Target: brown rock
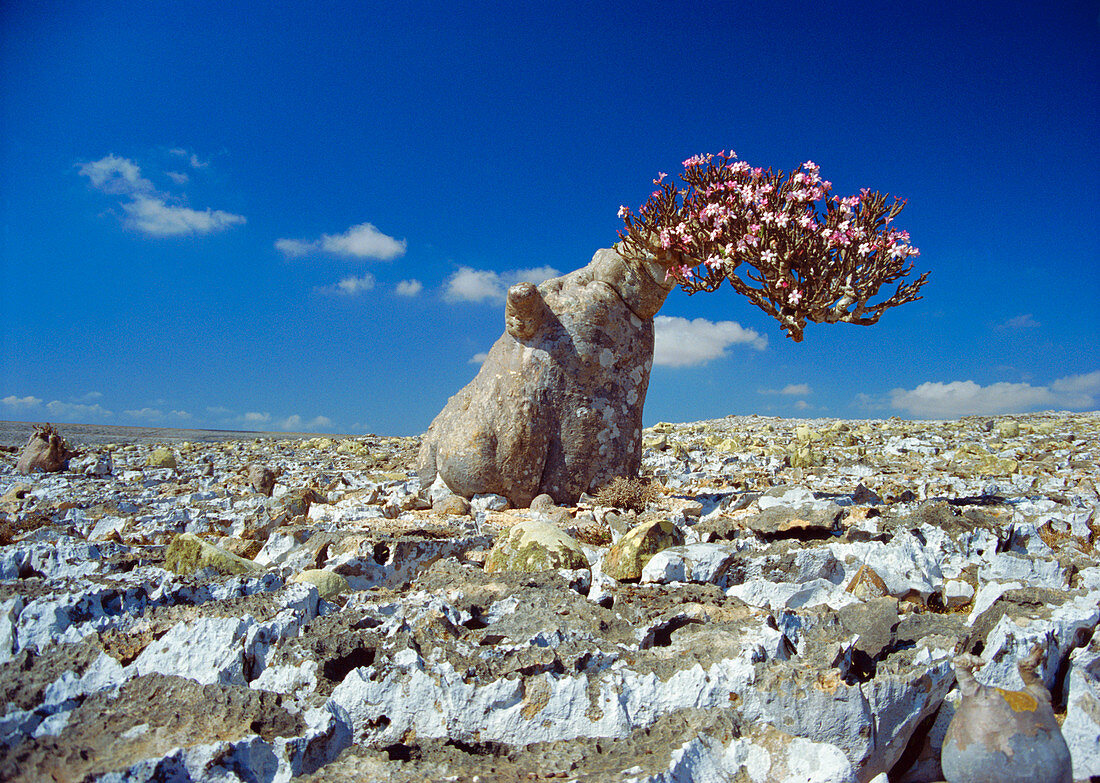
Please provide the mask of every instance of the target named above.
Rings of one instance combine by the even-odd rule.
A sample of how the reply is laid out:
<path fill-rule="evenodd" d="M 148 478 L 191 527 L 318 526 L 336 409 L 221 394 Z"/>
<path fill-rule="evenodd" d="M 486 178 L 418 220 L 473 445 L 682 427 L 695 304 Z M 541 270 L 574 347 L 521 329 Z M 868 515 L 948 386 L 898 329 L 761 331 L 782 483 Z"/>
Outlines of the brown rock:
<path fill-rule="evenodd" d="M 276 478 L 275 473 L 270 469 L 257 463 L 250 463 L 248 466 L 248 480 L 250 484 L 255 491 L 270 497 L 273 491 Z"/>
<path fill-rule="evenodd" d="M 863 563 L 845 590 L 864 601 L 889 596 L 888 588 L 881 576 L 873 569 Z"/>

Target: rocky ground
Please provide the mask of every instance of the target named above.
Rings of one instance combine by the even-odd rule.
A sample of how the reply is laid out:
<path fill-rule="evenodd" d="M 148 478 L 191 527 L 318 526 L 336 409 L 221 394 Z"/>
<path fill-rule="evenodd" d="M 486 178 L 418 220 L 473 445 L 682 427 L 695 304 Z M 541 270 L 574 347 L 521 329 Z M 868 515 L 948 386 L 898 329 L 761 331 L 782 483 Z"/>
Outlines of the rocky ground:
<path fill-rule="evenodd" d="M 739 417 L 647 429 L 643 471 L 660 489 L 642 511 L 628 510 L 630 491 L 564 508 L 538 501 L 533 509 L 512 510 L 496 495 L 464 500 L 418 484 L 409 469 L 417 439 L 384 437 L 209 440 L 103 438 L 62 431 L 82 453 L 63 473 L 18 475 L 14 442 L 0 449 L 0 683 L 7 705 L 0 719 L 0 779 L 30 781 L 362 781 L 869 781 L 940 781 L 939 747 L 959 699 L 951 660 L 964 651 L 983 657 L 978 680 L 1012 691 L 1023 687 L 1014 664 L 1040 644 L 1040 670 L 1073 757 L 1076 780 L 1100 774 L 1100 517 L 1100 415 L 1052 413 L 946 422 L 799 420 Z"/>

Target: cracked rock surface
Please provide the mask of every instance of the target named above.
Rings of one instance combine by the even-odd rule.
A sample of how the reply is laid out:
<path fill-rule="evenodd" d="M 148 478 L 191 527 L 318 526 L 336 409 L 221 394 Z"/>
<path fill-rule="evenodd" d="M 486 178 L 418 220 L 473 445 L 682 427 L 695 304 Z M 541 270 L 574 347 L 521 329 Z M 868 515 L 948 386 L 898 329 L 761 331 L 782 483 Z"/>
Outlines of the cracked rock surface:
<path fill-rule="evenodd" d="M 543 497 L 534 509 L 512 509 L 500 495 L 458 500 L 442 482 L 422 487 L 413 469 L 419 439 L 370 436 L 216 439 L 203 434 L 111 428 L 60 430 L 83 456 L 59 472 L 22 474 L 14 463 L 31 425 L 0 425 L 0 749 L 0 780 L 142 781 L 501 781 L 530 780 L 922 783 L 943 780 L 939 751 L 961 698 L 952 659 L 976 654 L 975 678 L 983 687 L 1020 691 L 1017 662 L 1039 647 L 1036 668 L 1072 756 L 1075 781 L 1100 774 L 1097 627 L 1100 623 L 1100 414 L 1051 413 L 940 422 L 803 420 L 745 417 L 649 427 L 644 433 L 643 474 L 658 482 L 659 496 L 642 513 L 600 506 L 589 495 L 566 507 Z"/>

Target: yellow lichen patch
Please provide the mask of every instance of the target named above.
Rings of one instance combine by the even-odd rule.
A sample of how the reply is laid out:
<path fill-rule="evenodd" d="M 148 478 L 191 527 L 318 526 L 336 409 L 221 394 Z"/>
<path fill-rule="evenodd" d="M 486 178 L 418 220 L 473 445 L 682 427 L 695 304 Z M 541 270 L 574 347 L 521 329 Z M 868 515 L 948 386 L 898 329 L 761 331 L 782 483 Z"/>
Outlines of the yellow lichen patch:
<path fill-rule="evenodd" d="M 1016 712 L 1025 711 L 1033 712 L 1037 709 L 1038 703 L 1037 699 L 1028 693 L 1021 691 L 1010 691 L 999 688 L 996 688 L 997 692 L 1003 697 L 1012 710 Z"/>

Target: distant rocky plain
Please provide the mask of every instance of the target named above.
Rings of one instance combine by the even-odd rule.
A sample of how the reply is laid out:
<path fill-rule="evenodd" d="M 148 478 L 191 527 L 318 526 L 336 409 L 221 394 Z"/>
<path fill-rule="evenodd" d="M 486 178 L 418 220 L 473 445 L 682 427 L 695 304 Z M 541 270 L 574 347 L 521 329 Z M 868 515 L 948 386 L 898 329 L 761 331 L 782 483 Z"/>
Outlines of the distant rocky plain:
<path fill-rule="evenodd" d="M 979 681 L 1013 691 L 1023 687 L 1015 663 L 1040 645 L 1040 666 L 1080 782 L 1100 777 L 1100 414 L 1096 413 L 1046 413 L 940 422 L 796 420 L 752 416 L 649 427 L 642 472 L 658 484 L 657 497 L 639 512 L 585 496 L 576 507 L 510 509 L 499 495 L 462 499 L 414 478 L 418 438 L 279 435 L 57 425 L 80 454 L 63 473 L 19 475 L 14 462 L 32 426 L 6 422 L 0 431 L 0 779 L 16 781 L 515 781 L 522 780 L 920 783 L 942 779 L 938 752 L 959 698 L 951 659 L 964 652 L 982 656 Z"/>

